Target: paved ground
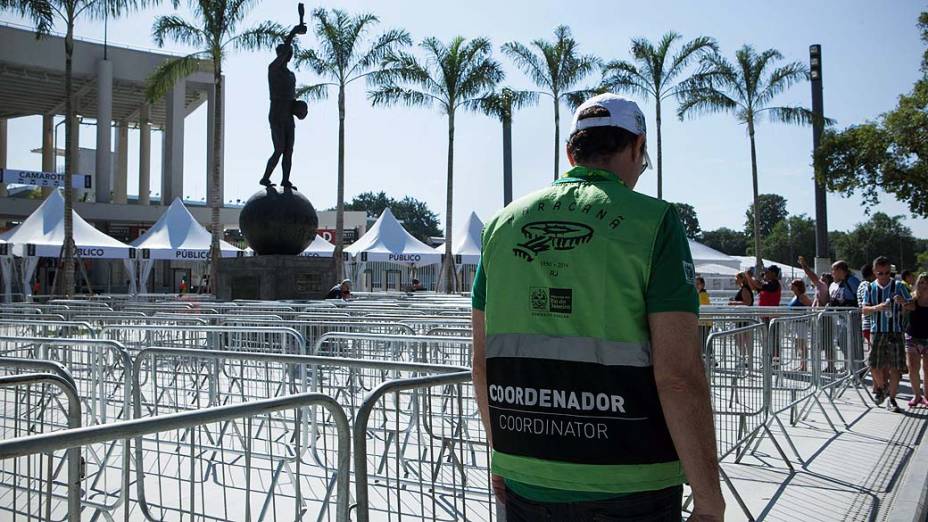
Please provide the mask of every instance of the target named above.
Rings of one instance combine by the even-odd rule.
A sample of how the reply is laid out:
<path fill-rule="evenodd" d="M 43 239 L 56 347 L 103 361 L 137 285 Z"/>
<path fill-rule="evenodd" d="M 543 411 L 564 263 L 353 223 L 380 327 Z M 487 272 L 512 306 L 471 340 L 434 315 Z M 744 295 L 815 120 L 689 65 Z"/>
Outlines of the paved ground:
<path fill-rule="evenodd" d="M 808 418 L 787 429 L 803 462 L 789 448 L 781 430 L 777 427 L 771 430 L 792 462 L 795 471 L 791 472 L 767 437 L 760 442 L 755 453 L 747 455 L 740 464 L 724 463 L 724 468 L 756 519 L 766 521 L 882 521 L 888 513 L 908 462 L 916 447 L 924 438 L 928 417 L 928 408 L 916 408 L 896 415 L 884 409 L 867 407 L 851 389 L 835 402 L 851 428 L 845 429 L 829 406 L 829 414 L 840 431 L 836 434 L 829 426 L 820 410 L 814 408 Z M 726 520 L 747 520 L 730 491 L 726 490 L 727 506 Z M 900 405 L 903 409 L 910 396 L 900 391 Z"/>

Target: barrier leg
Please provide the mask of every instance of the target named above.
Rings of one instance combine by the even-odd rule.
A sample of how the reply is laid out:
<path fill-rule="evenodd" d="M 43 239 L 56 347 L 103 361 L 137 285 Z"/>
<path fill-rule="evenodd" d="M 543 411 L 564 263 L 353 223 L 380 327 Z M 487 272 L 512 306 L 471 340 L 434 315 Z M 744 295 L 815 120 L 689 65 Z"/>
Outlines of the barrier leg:
<path fill-rule="evenodd" d="M 769 421 L 763 424 L 763 428 L 766 432 L 783 460 L 787 465 L 791 472 L 795 472 L 792 464 L 769 428 Z M 804 465 L 805 463 L 795 446 L 784 425 L 777 415 L 772 415 L 773 419 L 778 423 L 790 447 L 796 456 L 799 462 Z"/>
<path fill-rule="evenodd" d="M 728 487 L 742 511 L 750 522 L 755 522 L 755 519 L 748 508 L 727 474 L 721 466 L 719 466 L 719 473 L 725 483 Z"/>

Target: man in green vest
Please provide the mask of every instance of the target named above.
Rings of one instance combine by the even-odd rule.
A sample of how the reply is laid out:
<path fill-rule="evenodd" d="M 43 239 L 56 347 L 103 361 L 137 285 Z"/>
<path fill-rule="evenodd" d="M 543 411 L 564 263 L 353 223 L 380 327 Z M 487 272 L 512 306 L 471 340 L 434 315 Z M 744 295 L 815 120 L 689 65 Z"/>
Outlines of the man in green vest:
<path fill-rule="evenodd" d="M 682 483 L 690 483 L 694 497 L 693 521 L 722 521 L 725 506 L 720 488 L 711 405 L 699 346 L 694 266 L 682 226 L 672 204 L 633 192 L 638 178 L 650 164 L 646 150 L 645 117 L 634 102 L 608 93 L 589 99 L 576 112 L 566 151 L 572 168 L 551 186 L 514 201 L 490 220 L 483 233 L 483 252 L 473 288 L 473 379 L 480 412 L 491 445 L 494 488 L 509 521 L 560 520 L 681 520 Z"/>

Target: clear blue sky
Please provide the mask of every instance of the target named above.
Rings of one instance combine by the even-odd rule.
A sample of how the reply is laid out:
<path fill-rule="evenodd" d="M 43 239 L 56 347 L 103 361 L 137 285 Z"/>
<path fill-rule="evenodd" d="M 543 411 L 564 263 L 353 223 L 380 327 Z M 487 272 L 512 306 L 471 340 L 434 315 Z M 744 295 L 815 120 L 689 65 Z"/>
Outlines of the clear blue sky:
<path fill-rule="evenodd" d="M 780 50 L 788 60 L 807 61 L 809 43 L 823 44 L 825 111 L 842 126 L 873 118 L 894 107 L 898 95 L 909 90 L 916 79 L 922 49 L 915 23 L 925 3 L 911 0 L 886 2 L 835 0 L 809 3 L 791 0 L 776 3 L 660 1 L 650 2 L 591 1 L 475 1 L 453 4 L 416 0 L 385 2 L 346 0 L 321 4 L 355 13 L 369 11 L 381 17 L 379 28 L 405 27 L 417 42 L 429 35 L 448 41 L 454 35 L 490 37 L 507 74 L 505 85 L 532 89 L 532 85 L 497 48 L 505 42 L 549 38 L 556 24 L 570 25 L 583 51 L 608 59 L 628 58 L 629 37 L 644 36 L 653 39 L 672 29 L 689 38 L 700 34 L 714 36 L 728 57 L 744 43 Z M 446 121 L 437 109 L 372 108 L 366 98 L 366 85 L 355 83 L 347 96 L 347 196 L 380 189 L 397 198 L 408 194 L 424 201 L 442 217 L 445 207 Z M 674 117 L 664 117 L 665 199 L 693 204 L 704 230 L 725 226 L 740 229 L 751 197 L 750 154 L 746 131 L 729 115 L 716 115 L 680 122 Z M 255 190 L 271 145 L 266 128 L 267 92 L 265 69 L 272 53 L 233 54 L 225 64 L 228 106 L 225 155 L 226 199 L 245 199 Z M 472 209 L 485 221 L 502 205 L 500 123 L 478 114 L 462 114 L 456 123 L 455 222 L 460 224 Z M 785 195 L 790 213 L 814 214 L 810 163 L 811 129 L 763 122 L 756 131 L 761 192 Z M 294 180 L 319 209 L 335 204 L 337 117 L 334 97 L 310 108 L 310 117 L 297 125 Z M 553 108 L 543 97 L 541 105 L 516 113 L 513 130 L 514 192 L 517 197 L 547 184 L 552 174 Z M 205 196 L 205 106 L 188 118 L 184 192 L 195 200 Z M 10 167 L 40 168 L 40 157 L 27 151 L 40 146 L 40 118 L 23 118 L 10 123 Z M 156 15 L 170 12 L 166 4 L 108 24 L 111 43 L 154 48 L 149 31 Z M 865 219 L 860 198 L 845 199 L 833 194 L 829 199 L 829 228 L 844 230 Z M 252 12 L 251 20 L 270 19 L 289 25 L 296 22 L 296 1 L 266 0 Z M 778 103 L 810 105 L 810 86 L 802 83 L 778 99 Z M 103 24 L 84 20 L 75 31 L 80 37 L 103 39 Z M 160 138 L 153 141 L 152 190 L 160 188 Z M 888 196 L 878 208 L 892 215 L 907 214 L 905 207 Z M 656 192 L 654 171 L 647 171 L 637 189 L 652 195 Z M 921 237 L 928 237 L 927 220 L 907 217 L 905 222 Z M 137 136 L 133 132 L 130 141 L 130 173 L 137 172 Z M 562 109 L 561 136 L 565 140 L 571 114 Z M 84 128 L 81 145 L 93 146 L 93 128 Z M 308 71 L 297 71 L 298 84 L 317 80 Z M 639 99 L 653 129 L 653 105 Z M 129 193 L 137 189 L 136 177 L 130 174 Z M 185 48 L 169 44 L 166 50 L 185 53 Z M 6 12 L 3 21 L 23 22 Z M 656 148 L 653 135 L 648 138 L 652 156 Z M 311 33 L 301 42 L 313 45 Z M 674 114 L 675 101 L 664 112 Z"/>

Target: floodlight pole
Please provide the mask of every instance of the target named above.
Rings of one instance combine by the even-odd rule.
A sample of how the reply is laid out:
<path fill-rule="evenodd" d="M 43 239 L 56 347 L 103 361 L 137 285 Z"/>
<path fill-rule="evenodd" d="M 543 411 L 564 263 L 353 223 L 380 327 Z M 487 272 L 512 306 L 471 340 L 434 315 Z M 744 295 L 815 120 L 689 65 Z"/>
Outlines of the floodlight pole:
<path fill-rule="evenodd" d="M 815 233 L 815 271 L 820 274 L 829 270 L 831 262 L 829 255 L 828 237 L 826 189 L 821 179 L 821 173 L 815 168 L 814 190 L 815 198 L 815 220 L 816 224 Z M 812 95 L 812 110 L 815 116 L 813 123 L 813 153 L 819 149 L 824 126 L 823 95 L 821 57 L 821 44 L 814 44 L 809 47 L 810 55 L 810 72 Z"/>

